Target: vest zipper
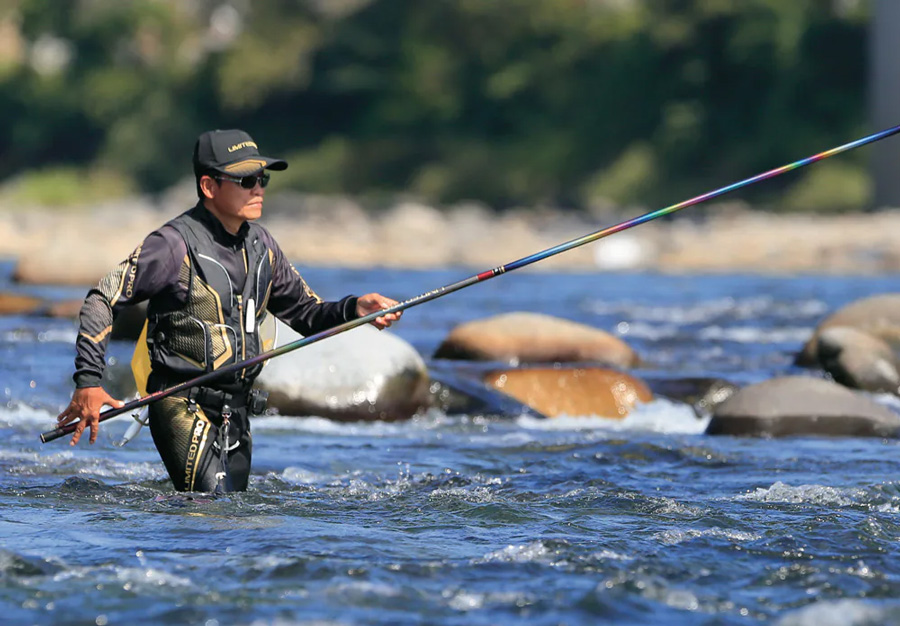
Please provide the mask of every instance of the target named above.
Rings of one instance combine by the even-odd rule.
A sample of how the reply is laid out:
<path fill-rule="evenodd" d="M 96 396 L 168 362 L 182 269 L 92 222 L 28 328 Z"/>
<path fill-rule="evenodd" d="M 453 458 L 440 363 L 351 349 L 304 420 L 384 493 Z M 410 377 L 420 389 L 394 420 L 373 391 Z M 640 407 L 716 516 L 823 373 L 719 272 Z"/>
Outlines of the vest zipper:
<path fill-rule="evenodd" d="M 239 323 L 241 334 L 241 359 L 242 361 L 246 359 L 246 342 L 245 325 L 243 308 L 242 295 L 236 295 L 239 314 Z M 243 379 L 246 377 L 246 368 L 241 370 L 240 378 Z"/>
<path fill-rule="evenodd" d="M 246 341 L 245 322 L 242 295 L 236 294 L 239 314 L 239 322 L 241 333 L 241 360 L 246 360 Z M 243 242 L 241 252 L 245 268 L 245 285 L 244 289 L 246 289 L 246 282 L 249 278 L 249 264 L 248 253 L 246 247 L 246 243 Z M 240 379 L 246 379 L 246 368 L 241 370 Z"/>

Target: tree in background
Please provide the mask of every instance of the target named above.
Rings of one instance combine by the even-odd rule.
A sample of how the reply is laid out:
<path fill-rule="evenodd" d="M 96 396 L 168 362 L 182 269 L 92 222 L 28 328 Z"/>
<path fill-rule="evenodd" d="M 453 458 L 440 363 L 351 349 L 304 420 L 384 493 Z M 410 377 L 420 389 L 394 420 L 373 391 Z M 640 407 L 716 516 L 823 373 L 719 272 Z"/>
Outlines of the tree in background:
<path fill-rule="evenodd" d="M 436 203 L 475 198 L 496 206 L 547 204 L 581 209 L 599 203 L 666 203 L 744 177 L 859 136 L 865 132 L 865 37 L 869 4 L 844 0 L 701 0 L 428 0 L 231 0 L 94 0 L 90 1 L 8 0 L 0 5 L 0 164 L 9 178 L 41 169 L 43 185 L 68 171 L 69 180 L 92 181 L 85 189 L 158 192 L 185 175 L 194 138 L 206 128 L 245 127 L 271 151 L 291 155 L 292 166 L 277 184 L 314 192 L 368 194 L 413 193 Z M 855 155 L 779 181 L 781 203 L 792 208 L 859 208 L 868 195 L 864 156 Z"/>

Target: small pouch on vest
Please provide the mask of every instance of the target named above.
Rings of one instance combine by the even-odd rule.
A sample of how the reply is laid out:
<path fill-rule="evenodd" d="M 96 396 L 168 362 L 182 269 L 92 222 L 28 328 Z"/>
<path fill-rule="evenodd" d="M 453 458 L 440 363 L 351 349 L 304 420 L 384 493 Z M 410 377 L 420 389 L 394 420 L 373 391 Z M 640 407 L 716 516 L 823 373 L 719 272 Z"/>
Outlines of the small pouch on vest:
<path fill-rule="evenodd" d="M 255 389 L 250 392 L 248 407 L 249 413 L 253 415 L 260 415 L 264 414 L 267 406 L 268 392 Z"/>

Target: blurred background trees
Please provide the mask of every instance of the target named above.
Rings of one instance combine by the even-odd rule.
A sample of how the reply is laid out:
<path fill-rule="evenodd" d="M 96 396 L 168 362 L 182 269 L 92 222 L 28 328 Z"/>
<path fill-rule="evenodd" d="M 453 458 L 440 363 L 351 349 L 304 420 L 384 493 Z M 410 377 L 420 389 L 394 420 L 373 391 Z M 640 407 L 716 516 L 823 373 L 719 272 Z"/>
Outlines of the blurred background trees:
<path fill-rule="evenodd" d="M 315 193 L 348 193 L 372 197 L 403 193 L 439 204 L 475 198 L 499 209 L 515 205 L 548 205 L 576 210 L 631 203 L 665 205 L 870 133 L 866 123 L 866 37 L 869 3 L 863 0 L 269 0 L 0 0 L 0 183 L 27 198 L 63 202 L 139 192 L 156 194 L 190 174 L 190 152 L 197 134 L 209 128 L 244 127 L 269 153 L 290 159 L 292 167 L 272 184 Z M 749 191 L 744 196 L 780 209 L 833 210 L 864 208 L 872 195 L 864 155 L 855 153 Z"/>

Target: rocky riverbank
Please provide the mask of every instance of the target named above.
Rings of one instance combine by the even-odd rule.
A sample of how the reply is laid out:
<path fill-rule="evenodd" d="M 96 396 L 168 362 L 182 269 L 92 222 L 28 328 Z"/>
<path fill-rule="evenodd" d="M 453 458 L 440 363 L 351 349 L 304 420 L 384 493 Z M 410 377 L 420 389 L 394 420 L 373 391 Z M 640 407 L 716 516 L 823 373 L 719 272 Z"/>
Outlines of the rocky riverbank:
<path fill-rule="evenodd" d="M 764 273 L 874 274 L 900 272 L 900 210 L 828 216 L 767 213 L 732 203 L 690 208 L 547 259 L 533 268 L 574 271 L 625 270 L 687 273 L 759 272 Z M 481 270 L 503 264 L 640 215 L 648 209 L 612 212 L 595 216 L 543 209 L 522 209 L 497 213 L 474 203 L 441 210 L 413 202 L 396 202 L 377 210 L 366 209 L 352 199 L 271 194 L 262 222 L 272 231 L 288 255 L 299 267 L 313 265 L 427 268 L 451 266 Z M 125 257 L 147 233 L 192 204 L 191 189 L 184 189 L 160 202 L 136 199 L 81 209 L 0 206 L 0 257 L 17 259 L 17 277 L 25 283 L 90 284 Z"/>

